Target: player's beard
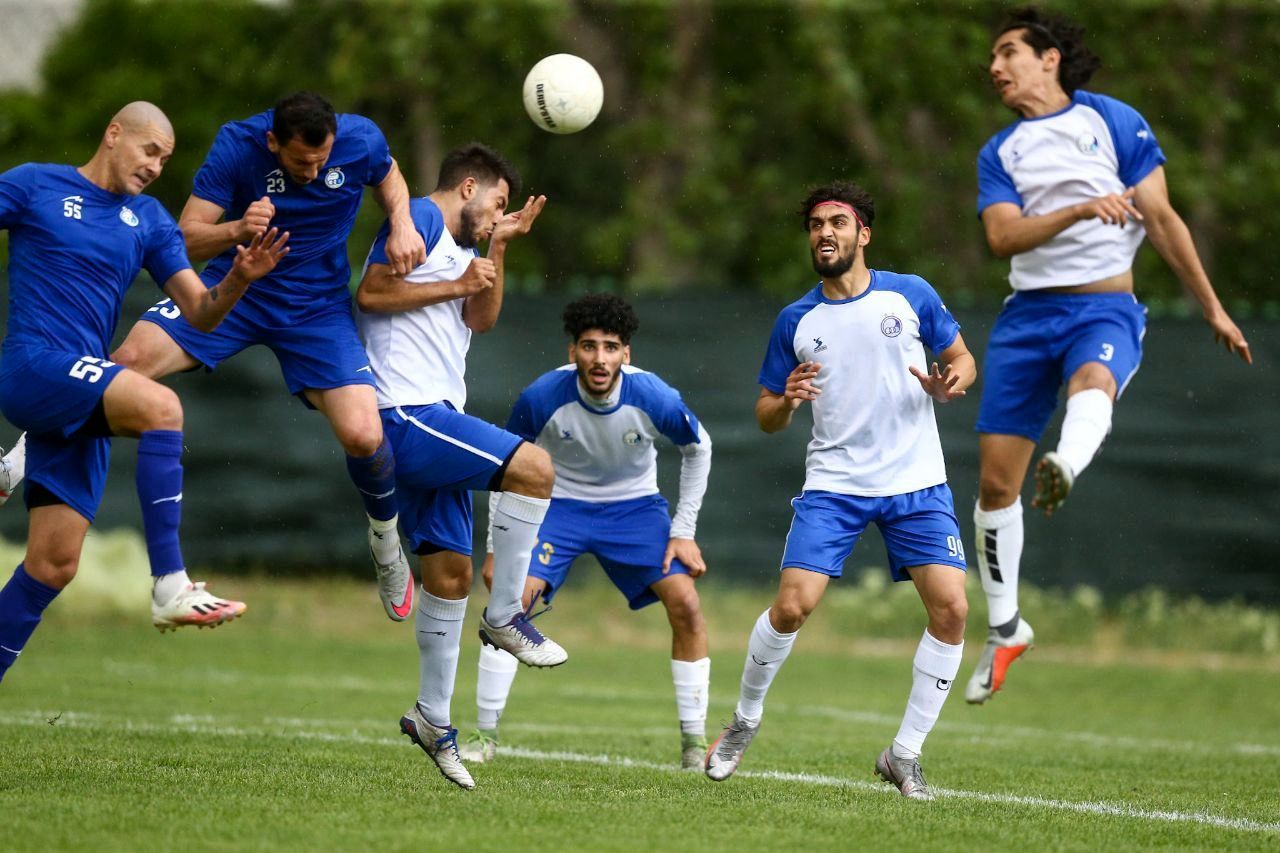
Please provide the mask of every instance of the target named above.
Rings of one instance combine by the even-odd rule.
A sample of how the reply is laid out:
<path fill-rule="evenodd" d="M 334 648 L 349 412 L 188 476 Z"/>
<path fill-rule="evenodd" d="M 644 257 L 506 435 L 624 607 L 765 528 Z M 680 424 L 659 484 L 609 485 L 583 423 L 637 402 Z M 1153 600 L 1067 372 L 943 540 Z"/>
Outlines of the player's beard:
<path fill-rule="evenodd" d="M 475 248 L 478 242 L 476 236 L 479 217 L 478 215 L 479 205 L 469 201 L 462 209 L 460 213 L 460 234 L 454 239 L 460 248 L 468 249 Z"/>
<path fill-rule="evenodd" d="M 822 277 L 832 279 L 840 277 L 851 269 L 856 259 L 856 246 L 849 254 L 839 254 L 837 244 L 837 255 L 829 261 L 822 258 L 815 249 L 811 249 L 811 256 L 814 270 Z"/>

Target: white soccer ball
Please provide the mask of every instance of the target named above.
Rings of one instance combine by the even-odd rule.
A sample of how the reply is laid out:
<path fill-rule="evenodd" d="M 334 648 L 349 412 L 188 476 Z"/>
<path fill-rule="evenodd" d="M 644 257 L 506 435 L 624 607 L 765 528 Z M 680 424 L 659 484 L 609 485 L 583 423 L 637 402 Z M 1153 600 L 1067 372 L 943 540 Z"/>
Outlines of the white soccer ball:
<path fill-rule="evenodd" d="M 524 105 L 529 116 L 542 129 L 558 134 L 574 133 L 590 125 L 601 109 L 603 98 L 603 87 L 600 77 L 592 65 L 579 57 L 569 54 L 555 54 L 546 57 L 535 64 L 524 81 L 523 92 Z"/>

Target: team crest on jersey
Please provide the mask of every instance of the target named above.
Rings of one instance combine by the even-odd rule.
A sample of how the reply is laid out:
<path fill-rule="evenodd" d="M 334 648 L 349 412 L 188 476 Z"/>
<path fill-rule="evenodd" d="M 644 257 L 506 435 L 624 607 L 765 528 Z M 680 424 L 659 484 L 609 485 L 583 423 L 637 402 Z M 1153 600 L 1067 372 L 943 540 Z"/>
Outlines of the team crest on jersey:
<path fill-rule="evenodd" d="M 1086 132 L 1076 137 L 1075 141 L 1078 148 L 1083 154 L 1093 154 L 1097 152 L 1099 147 L 1099 143 L 1097 138 L 1093 133 Z"/>
<path fill-rule="evenodd" d="M 900 335 L 903 329 L 903 324 L 901 319 L 892 313 L 884 316 L 880 324 L 880 329 L 883 335 L 890 338 L 894 338 Z"/>
<path fill-rule="evenodd" d="M 139 219 L 127 206 L 120 209 L 119 217 L 123 222 L 131 227 L 137 227 L 139 224 Z"/>
<path fill-rule="evenodd" d="M 630 430 L 623 435 L 623 443 L 629 446 L 636 446 L 641 444 L 641 436 L 636 430 Z"/>
<path fill-rule="evenodd" d="M 575 439 L 571 431 L 567 429 L 562 429 L 560 437 L 562 441 L 571 441 Z"/>
<path fill-rule="evenodd" d="M 329 169 L 326 173 L 324 181 L 326 186 L 331 189 L 336 189 L 341 187 L 345 182 L 345 177 L 340 167 L 335 167 Z"/>
<path fill-rule="evenodd" d="M 813 340 L 815 345 L 814 352 L 815 353 L 821 352 L 827 349 L 827 345 L 823 342 L 820 337 L 814 337 Z"/>

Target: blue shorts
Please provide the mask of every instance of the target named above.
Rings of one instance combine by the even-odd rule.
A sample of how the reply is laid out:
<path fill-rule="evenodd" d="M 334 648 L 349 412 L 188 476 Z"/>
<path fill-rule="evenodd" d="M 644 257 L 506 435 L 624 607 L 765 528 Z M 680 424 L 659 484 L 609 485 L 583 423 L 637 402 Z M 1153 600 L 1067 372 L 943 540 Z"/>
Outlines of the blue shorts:
<path fill-rule="evenodd" d="M 7 345 L 0 360 L 0 410 L 12 424 L 28 433 L 26 470 L 27 496 L 31 485 L 40 485 L 92 523 L 105 486 L 111 441 L 98 430 L 90 434 L 84 429 L 99 407 L 106 388 L 124 368 L 103 357 L 38 345 Z"/>
<path fill-rule="evenodd" d="M 797 567 L 838 578 L 858 538 L 871 522 L 876 524 L 886 544 L 892 577 L 896 581 L 911 580 L 906 568 L 933 564 L 950 565 L 965 571 L 967 567 L 950 487 L 944 484 L 901 495 L 878 497 L 863 497 L 820 491 L 806 491 L 792 501 L 795 514 L 786 544 L 780 568 Z"/>
<path fill-rule="evenodd" d="M 673 559 L 669 573 L 663 574 L 662 565 L 670 536 L 670 519 L 668 503 L 660 494 L 627 500 L 601 503 L 559 498 L 553 499 L 540 529 L 539 540 L 532 554 L 529 575 L 547 582 L 543 597 L 548 603 L 566 579 L 572 564 L 579 555 L 589 553 L 598 559 L 610 580 L 626 598 L 631 609 L 638 610 L 659 600 L 651 588 L 654 583 L 675 574 L 688 574 L 688 569 L 678 559 Z"/>
<path fill-rule="evenodd" d="M 314 312 L 287 319 L 261 305 L 242 299 L 215 330 L 207 332 L 198 331 L 182 316 L 179 307 L 166 298 L 146 311 L 140 319 L 157 324 L 186 352 L 211 371 L 221 362 L 251 346 L 260 344 L 269 348 L 277 358 L 289 393 L 297 396 L 307 389 L 325 390 L 353 385 L 375 385 L 368 357 L 352 318 L 350 300 L 321 306 Z"/>
<path fill-rule="evenodd" d="M 976 432 L 1022 436 L 1038 442 L 1055 409 L 1060 388 L 1082 366 L 1093 361 L 1105 365 L 1116 379 L 1118 398 L 1140 365 L 1147 312 L 1131 293 L 1079 294 L 1018 292 L 1007 300 L 991 332 L 983 366 L 983 386 Z"/>
<path fill-rule="evenodd" d="M 395 454 L 397 495 L 401 526 L 415 554 L 444 550 L 471 555 L 473 531 L 471 490 L 495 490 L 500 484 L 508 463 L 523 440 L 518 436 L 475 417 L 461 413 L 445 402 L 432 405 L 385 409 L 381 411 L 384 432 Z"/>

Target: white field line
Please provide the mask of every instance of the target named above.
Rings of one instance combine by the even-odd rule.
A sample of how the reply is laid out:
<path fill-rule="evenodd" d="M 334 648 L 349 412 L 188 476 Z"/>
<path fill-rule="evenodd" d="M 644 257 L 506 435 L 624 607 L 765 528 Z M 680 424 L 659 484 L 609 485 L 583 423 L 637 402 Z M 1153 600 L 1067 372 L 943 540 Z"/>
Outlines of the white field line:
<path fill-rule="evenodd" d="M 225 737 L 270 738 L 347 744 L 404 747 L 405 741 L 399 738 L 363 735 L 357 732 L 326 732 L 292 726 L 288 729 L 254 728 L 211 724 L 208 717 L 174 716 L 167 722 L 144 722 L 113 719 L 93 713 L 28 710 L 24 712 L 0 712 L 0 725 L 37 727 L 46 726 L 147 733 L 168 733 L 181 732 Z M 1201 812 L 1144 809 L 1120 803 L 1057 800 L 1048 798 L 939 788 L 934 787 L 935 793 L 945 798 L 1165 823 L 1187 823 L 1248 832 L 1280 833 L 1280 823 L 1228 817 Z M 673 765 L 625 757 L 504 747 L 503 756 L 538 761 L 554 761 L 677 773 L 686 773 Z M 883 784 L 818 774 L 745 770 L 735 774 L 741 778 L 780 781 L 885 794 L 894 793 L 893 789 Z"/>

